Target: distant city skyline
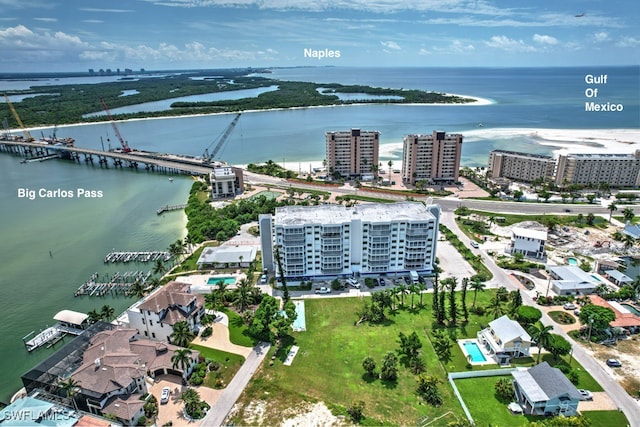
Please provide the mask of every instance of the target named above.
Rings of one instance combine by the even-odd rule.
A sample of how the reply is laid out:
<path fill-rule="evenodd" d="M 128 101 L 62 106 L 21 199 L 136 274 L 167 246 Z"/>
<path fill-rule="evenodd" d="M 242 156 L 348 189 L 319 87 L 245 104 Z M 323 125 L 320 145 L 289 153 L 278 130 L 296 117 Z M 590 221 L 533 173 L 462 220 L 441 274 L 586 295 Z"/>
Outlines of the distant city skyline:
<path fill-rule="evenodd" d="M 107 3 L 90 0 L 0 0 L 4 10 L 0 22 L 0 44 L 3 60 L 0 72 L 77 71 L 107 69 L 196 69 L 238 67 L 313 66 L 452 66 L 484 67 L 600 65 L 638 65 L 640 32 L 636 24 L 640 15 L 640 4 L 632 2 L 568 0 L 561 2 L 545 0 L 534 3 L 502 0 L 211 0 L 112 0 Z"/>

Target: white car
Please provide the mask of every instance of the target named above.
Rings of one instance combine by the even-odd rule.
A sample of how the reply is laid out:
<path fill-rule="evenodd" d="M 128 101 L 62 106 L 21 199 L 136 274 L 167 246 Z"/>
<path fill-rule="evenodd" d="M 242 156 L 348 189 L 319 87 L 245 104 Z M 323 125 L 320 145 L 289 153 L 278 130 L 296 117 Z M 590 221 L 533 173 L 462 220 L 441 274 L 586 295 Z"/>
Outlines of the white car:
<path fill-rule="evenodd" d="M 581 397 L 581 400 L 593 400 L 593 396 L 591 392 L 588 390 L 582 389 L 578 389 L 578 391 Z"/>
<path fill-rule="evenodd" d="M 331 288 L 327 287 L 321 287 L 315 290 L 316 295 L 317 294 L 326 294 L 331 293 Z"/>
<path fill-rule="evenodd" d="M 170 394 L 171 392 L 169 387 L 164 387 L 161 392 L 160 402 L 161 404 L 165 404 L 168 403 L 170 396 Z"/>
<path fill-rule="evenodd" d="M 357 289 L 361 288 L 360 287 L 360 283 L 357 280 L 353 278 L 349 278 L 348 280 L 347 278 L 347 283 L 351 286 Z"/>
<path fill-rule="evenodd" d="M 262 284 L 266 284 L 267 282 L 267 276 L 268 275 L 264 274 L 260 277 L 260 283 Z"/>
<path fill-rule="evenodd" d="M 563 305 L 563 308 L 566 310 L 576 310 L 577 308 L 577 306 L 573 303 L 568 302 Z"/>

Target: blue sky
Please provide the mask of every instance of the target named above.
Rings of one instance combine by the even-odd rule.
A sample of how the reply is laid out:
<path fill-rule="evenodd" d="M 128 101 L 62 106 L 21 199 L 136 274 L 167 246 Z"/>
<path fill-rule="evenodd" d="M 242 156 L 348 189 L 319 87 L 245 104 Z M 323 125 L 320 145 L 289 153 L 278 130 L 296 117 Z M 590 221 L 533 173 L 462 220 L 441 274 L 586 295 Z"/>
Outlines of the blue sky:
<path fill-rule="evenodd" d="M 640 62 L 640 2 L 636 0 L 370 0 L 0 0 L 0 49 L 1 54 L 0 72 L 81 71 L 91 68 L 167 69 L 328 65 L 347 66 L 512 66 L 635 65 Z M 304 49 L 340 51 L 340 58 L 305 58 Z"/>

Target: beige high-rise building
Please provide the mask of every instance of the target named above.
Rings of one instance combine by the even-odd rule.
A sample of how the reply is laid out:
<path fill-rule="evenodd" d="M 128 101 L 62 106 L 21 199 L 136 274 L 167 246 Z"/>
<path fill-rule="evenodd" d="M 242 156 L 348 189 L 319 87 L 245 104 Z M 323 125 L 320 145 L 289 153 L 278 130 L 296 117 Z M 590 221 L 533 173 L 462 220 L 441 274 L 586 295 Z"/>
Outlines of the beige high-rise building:
<path fill-rule="evenodd" d="M 594 186 L 604 182 L 613 187 L 640 187 L 640 150 L 636 150 L 633 154 L 610 154 L 606 153 L 590 154 L 568 154 L 560 155 L 557 162 L 556 175 L 555 181 L 557 185 L 570 184 L 578 184 Z"/>
<path fill-rule="evenodd" d="M 372 177 L 374 173 L 373 166 L 378 165 L 379 143 L 380 132 L 376 131 L 363 131 L 359 129 L 352 129 L 349 131 L 334 131 L 326 132 L 326 164 L 328 175 L 332 177 L 332 173 L 339 173 L 342 177 L 349 178 L 362 178 L 368 176 Z"/>
<path fill-rule="evenodd" d="M 491 172 L 491 178 L 505 178 L 517 181 L 526 182 L 531 182 L 537 179 L 542 179 L 545 181 L 554 181 L 555 161 L 553 157 L 549 156 L 502 150 L 495 150 L 490 152 L 488 167 Z"/>
<path fill-rule="evenodd" d="M 452 184 L 458 181 L 463 138 L 462 134 L 447 134 L 443 131 L 435 131 L 431 134 L 415 134 L 405 135 L 403 139 L 403 181 L 414 186 L 417 181 L 424 180 L 429 184 Z"/>

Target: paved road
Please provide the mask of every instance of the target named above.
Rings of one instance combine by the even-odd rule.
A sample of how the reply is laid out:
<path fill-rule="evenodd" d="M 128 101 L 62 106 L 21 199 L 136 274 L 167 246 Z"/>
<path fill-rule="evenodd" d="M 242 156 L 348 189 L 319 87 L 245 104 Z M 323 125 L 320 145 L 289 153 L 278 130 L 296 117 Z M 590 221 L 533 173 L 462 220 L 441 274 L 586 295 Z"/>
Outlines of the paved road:
<path fill-rule="evenodd" d="M 452 211 L 461 206 L 465 206 L 471 209 L 489 211 L 498 213 L 527 214 L 566 214 L 575 215 L 579 213 L 585 215 L 589 213 L 605 215 L 609 215 L 610 211 L 602 205 L 549 203 L 534 203 L 493 200 L 460 199 L 451 197 L 440 198 L 434 197 L 434 202 L 440 205 L 444 211 Z M 244 171 L 247 180 L 257 184 L 264 184 L 284 188 L 293 187 L 314 190 L 323 190 L 346 195 L 353 195 L 355 191 L 352 187 L 324 187 L 298 182 L 289 182 L 284 179 L 267 176 Z M 380 192 L 369 192 L 365 188 L 357 189 L 357 195 L 368 196 L 382 199 L 402 201 L 406 200 L 406 195 Z M 617 213 L 621 213 L 625 207 L 630 207 L 636 214 L 640 216 L 640 205 L 625 205 L 619 204 Z M 416 199 L 422 200 L 427 197 L 416 197 Z M 566 212 L 567 208 L 572 212 Z"/>
<path fill-rule="evenodd" d="M 212 406 L 205 417 L 201 422 L 201 426 L 210 427 L 215 427 L 224 425 L 224 421 L 239 397 L 266 356 L 272 344 L 263 342 L 255 346 L 242 366 L 217 400 Z"/>
<path fill-rule="evenodd" d="M 607 370 L 611 368 L 604 366 L 590 355 L 565 332 L 543 311 L 542 324 L 554 326 L 553 333 L 563 336 L 570 342 L 573 348 L 573 358 L 583 366 L 604 389 L 618 408 L 623 411 L 631 426 L 640 426 L 640 404 L 624 390 Z M 518 285 L 512 280 L 506 272 L 495 264 L 492 258 L 482 251 L 474 250 L 475 253 L 480 253 L 483 258 L 485 266 L 492 272 L 494 276 L 491 282 L 494 286 L 499 285 L 504 286 L 510 290 L 519 289 Z M 463 235 L 454 220 L 452 215 L 443 215 L 443 223 L 458 235 Z M 522 291 L 523 304 L 536 307 L 536 303 L 528 293 Z"/>

